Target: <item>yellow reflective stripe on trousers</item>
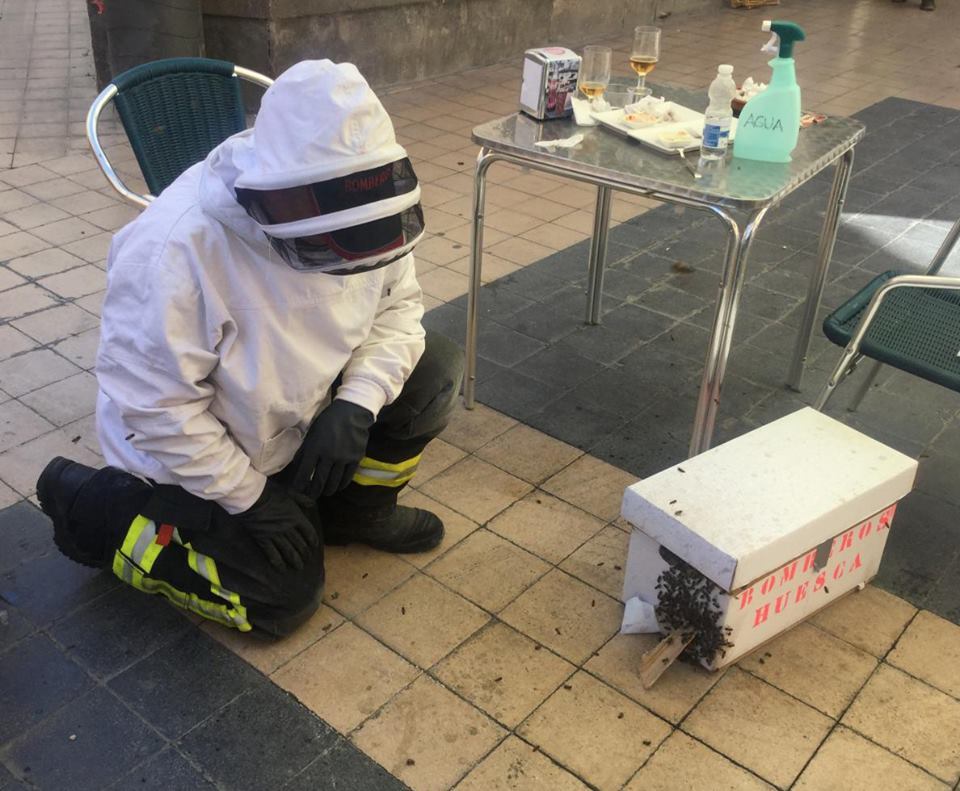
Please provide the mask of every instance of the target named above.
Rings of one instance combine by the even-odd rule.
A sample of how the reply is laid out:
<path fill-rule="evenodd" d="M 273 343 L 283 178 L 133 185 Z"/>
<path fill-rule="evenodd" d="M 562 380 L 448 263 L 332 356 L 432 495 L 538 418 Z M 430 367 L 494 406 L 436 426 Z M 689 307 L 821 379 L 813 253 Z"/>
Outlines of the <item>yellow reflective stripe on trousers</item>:
<path fill-rule="evenodd" d="M 413 458 L 396 463 L 381 462 L 366 456 L 362 459 L 352 480 L 359 485 L 397 487 L 402 485 L 413 477 L 421 460 L 422 454 L 419 454 Z"/>
<path fill-rule="evenodd" d="M 239 595 L 222 587 L 217 567 L 214 559 L 188 547 L 188 563 L 193 570 L 210 582 L 211 592 L 234 605 L 234 610 L 228 610 L 233 617 L 242 619 L 246 623 L 246 609 L 241 604 Z"/>
<path fill-rule="evenodd" d="M 222 589 L 214 560 L 187 547 L 189 567 L 211 583 L 211 591 L 217 596 L 228 601 L 233 607 L 218 603 L 205 601 L 195 594 L 178 590 L 165 581 L 147 577 L 164 547 L 156 542 L 156 524 L 140 514 L 133 520 L 121 547 L 115 554 L 112 566 L 113 573 L 124 582 L 146 593 L 163 595 L 175 605 L 241 631 L 248 631 L 252 629 L 238 594 Z M 178 531 L 174 531 L 174 539 L 178 544 L 182 544 Z"/>

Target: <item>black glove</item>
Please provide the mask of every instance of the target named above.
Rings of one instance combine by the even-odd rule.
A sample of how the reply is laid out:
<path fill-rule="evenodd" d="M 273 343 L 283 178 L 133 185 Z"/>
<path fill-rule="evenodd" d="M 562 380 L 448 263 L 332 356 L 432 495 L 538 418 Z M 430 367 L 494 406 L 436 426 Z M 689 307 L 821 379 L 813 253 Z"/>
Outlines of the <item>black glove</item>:
<path fill-rule="evenodd" d="M 319 537 L 315 528 L 294 495 L 290 494 L 273 481 L 267 480 L 264 491 L 250 509 L 235 516 L 248 531 L 271 563 L 277 570 L 286 567 L 301 570 L 309 554 L 309 547 L 318 547 Z"/>
<path fill-rule="evenodd" d="M 365 408 L 345 400 L 335 399 L 317 416 L 308 431 L 295 464 L 292 488 L 313 498 L 333 495 L 348 485 L 365 453 L 370 431 L 375 421 L 374 415 Z"/>

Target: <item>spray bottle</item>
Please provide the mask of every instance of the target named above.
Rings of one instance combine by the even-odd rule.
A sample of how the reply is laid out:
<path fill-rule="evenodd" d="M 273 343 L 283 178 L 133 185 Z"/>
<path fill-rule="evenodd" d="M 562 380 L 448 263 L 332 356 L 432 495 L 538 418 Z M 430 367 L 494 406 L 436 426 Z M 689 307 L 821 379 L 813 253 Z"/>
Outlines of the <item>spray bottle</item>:
<path fill-rule="evenodd" d="M 762 29 L 774 33 L 762 50 L 778 55 L 769 62 L 772 74 L 768 88 L 748 101 L 741 112 L 734 142 L 734 157 L 781 163 L 791 162 L 791 153 L 798 141 L 801 114 L 800 89 L 796 80 L 793 43 L 805 40 L 805 33 L 797 24 L 787 21 L 768 21 L 763 22 Z"/>

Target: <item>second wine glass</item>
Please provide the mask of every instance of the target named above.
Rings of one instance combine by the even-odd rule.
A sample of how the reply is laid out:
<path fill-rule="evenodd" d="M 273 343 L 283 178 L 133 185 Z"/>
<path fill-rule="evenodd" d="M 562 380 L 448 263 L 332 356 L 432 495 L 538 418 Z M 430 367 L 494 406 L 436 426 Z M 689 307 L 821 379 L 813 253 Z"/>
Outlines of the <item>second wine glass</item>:
<path fill-rule="evenodd" d="M 630 59 L 630 65 L 638 75 L 637 92 L 638 97 L 645 95 L 647 91 L 645 85 L 646 76 L 655 68 L 659 59 L 660 49 L 660 28 L 651 26 L 639 26 L 635 28 L 633 44 Z"/>

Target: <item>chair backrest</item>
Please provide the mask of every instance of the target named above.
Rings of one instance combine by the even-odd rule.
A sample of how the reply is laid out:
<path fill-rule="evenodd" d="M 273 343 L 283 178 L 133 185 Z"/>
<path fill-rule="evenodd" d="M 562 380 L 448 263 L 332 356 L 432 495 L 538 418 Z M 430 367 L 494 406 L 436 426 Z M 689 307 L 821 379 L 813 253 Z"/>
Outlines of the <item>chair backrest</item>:
<path fill-rule="evenodd" d="M 189 167 L 205 158 L 214 147 L 231 135 L 246 128 L 246 116 L 239 78 L 267 87 L 273 82 L 269 78 L 225 61 L 200 58 L 172 58 L 140 65 L 117 76 L 96 99 L 88 114 L 87 131 L 90 142 L 101 168 L 115 189 L 132 202 L 144 206 Z M 150 195 L 138 195 L 127 189 L 109 164 L 97 137 L 97 123 L 101 112 L 111 100 L 115 102 L 118 113 L 149 190 Z"/>

